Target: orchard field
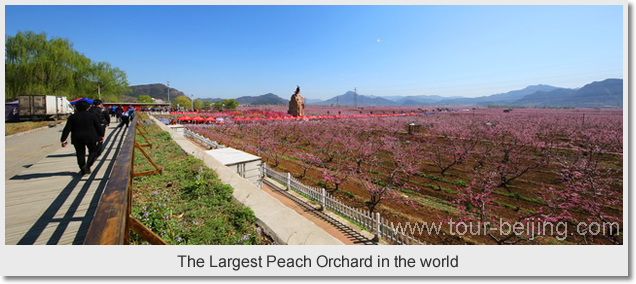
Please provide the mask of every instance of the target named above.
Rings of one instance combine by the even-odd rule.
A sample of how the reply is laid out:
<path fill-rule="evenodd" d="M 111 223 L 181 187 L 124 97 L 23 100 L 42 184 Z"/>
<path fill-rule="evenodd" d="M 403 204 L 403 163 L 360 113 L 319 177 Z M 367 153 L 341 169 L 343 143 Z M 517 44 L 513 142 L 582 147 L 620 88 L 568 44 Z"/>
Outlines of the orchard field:
<path fill-rule="evenodd" d="M 291 173 L 305 184 L 324 188 L 350 205 L 380 213 L 401 226 L 427 223 L 426 227 L 439 226 L 440 232 L 414 231 L 415 237 L 433 244 L 623 244 L 623 110 L 605 109 L 515 109 L 510 111 L 501 109 L 449 109 L 310 107 L 305 112 L 312 118 L 273 119 L 285 115 L 282 108 L 254 109 L 222 114 L 209 114 L 226 118 L 225 124 L 189 125 L 190 129 L 220 143 L 261 156 L 273 168 Z"/>

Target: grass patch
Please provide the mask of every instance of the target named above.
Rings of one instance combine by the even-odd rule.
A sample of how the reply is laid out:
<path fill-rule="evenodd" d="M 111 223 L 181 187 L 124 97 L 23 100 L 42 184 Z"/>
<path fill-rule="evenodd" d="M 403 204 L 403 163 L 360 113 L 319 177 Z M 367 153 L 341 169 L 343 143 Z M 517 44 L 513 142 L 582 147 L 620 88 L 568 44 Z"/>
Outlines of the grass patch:
<path fill-rule="evenodd" d="M 338 190 L 338 191 L 347 196 L 351 198 L 355 198 L 355 194 L 351 192 L 342 190 Z"/>
<path fill-rule="evenodd" d="M 441 191 L 445 192 L 449 194 L 457 194 L 457 191 L 447 188 L 442 187 L 437 185 L 429 184 L 427 184 L 423 186 L 432 189 L 436 191 Z"/>
<path fill-rule="evenodd" d="M 523 196 L 519 194 L 516 192 L 512 192 L 494 191 L 495 193 L 510 197 L 515 199 L 528 201 L 540 204 L 546 204 L 546 202 L 541 199 L 537 198 Z"/>
<path fill-rule="evenodd" d="M 516 206 L 501 202 L 493 201 L 493 205 L 494 203 L 495 205 L 511 209 L 515 210 L 519 210 L 520 208 Z"/>
<path fill-rule="evenodd" d="M 463 186 L 463 187 L 467 186 L 467 183 L 465 181 L 461 180 L 453 180 L 452 183 L 459 186 Z"/>
<path fill-rule="evenodd" d="M 137 177 L 133 179 L 133 196 L 132 215 L 150 229 L 171 245 L 207 245 L 258 244 L 266 242 L 266 238 L 256 226 L 256 219 L 252 210 L 248 207 L 239 204 L 232 199 L 233 188 L 221 182 L 213 171 L 205 166 L 202 161 L 186 154 L 170 137 L 169 133 L 161 131 L 156 125 L 146 126 L 150 133 L 146 135 L 153 147 L 145 149 L 151 157 L 163 170 L 163 174 Z M 149 163 L 141 153 L 136 153 L 134 163 L 136 172 L 151 168 Z M 147 244 L 144 240 L 132 232 L 130 244 Z M 142 136 L 137 136 L 139 142 L 144 143 Z"/>
<path fill-rule="evenodd" d="M 442 188 L 442 192 L 443 191 L 449 194 L 457 194 L 457 191 L 447 188 Z"/>
<path fill-rule="evenodd" d="M 431 180 L 444 182 L 447 183 L 453 183 L 444 177 L 436 176 L 437 175 L 432 175 L 421 173 L 416 173 L 415 175 L 426 178 Z"/>
<path fill-rule="evenodd" d="M 51 124 L 55 124 L 62 127 L 65 125 L 65 120 L 63 121 L 29 121 L 10 123 L 5 123 L 5 136 L 12 135 L 22 132 L 24 132 L 35 129 L 47 126 Z"/>

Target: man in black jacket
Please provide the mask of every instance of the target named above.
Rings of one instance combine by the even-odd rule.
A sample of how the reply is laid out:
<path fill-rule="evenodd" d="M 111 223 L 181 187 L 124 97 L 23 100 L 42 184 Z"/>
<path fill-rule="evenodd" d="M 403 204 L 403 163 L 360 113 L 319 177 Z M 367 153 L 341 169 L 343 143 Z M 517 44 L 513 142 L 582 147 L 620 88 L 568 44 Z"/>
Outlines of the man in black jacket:
<path fill-rule="evenodd" d="M 67 145 L 66 139 L 71 131 L 71 142 L 74 146 L 76 151 L 77 162 L 82 174 L 90 174 L 90 169 L 96 157 L 97 151 L 97 142 L 104 140 L 104 130 L 101 126 L 100 122 L 96 115 L 88 111 L 90 104 L 84 101 L 80 101 L 75 104 L 76 112 L 68 118 L 67 122 L 62 132 L 61 141 L 62 148 Z M 86 152 L 86 147 L 89 150 L 88 161 L 85 160 Z"/>
<path fill-rule="evenodd" d="M 105 133 L 105 129 L 109 126 L 110 122 L 110 117 L 107 109 L 104 108 L 101 100 L 97 99 L 93 101 L 93 106 L 88 110 L 91 112 L 95 114 L 98 118 L 103 129 L 104 133 Z M 101 154 L 103 150 L 103 142 L 100 141 L 98 144 L 97 156 L 94 158 L 96 158 L 101 155 Z"/>

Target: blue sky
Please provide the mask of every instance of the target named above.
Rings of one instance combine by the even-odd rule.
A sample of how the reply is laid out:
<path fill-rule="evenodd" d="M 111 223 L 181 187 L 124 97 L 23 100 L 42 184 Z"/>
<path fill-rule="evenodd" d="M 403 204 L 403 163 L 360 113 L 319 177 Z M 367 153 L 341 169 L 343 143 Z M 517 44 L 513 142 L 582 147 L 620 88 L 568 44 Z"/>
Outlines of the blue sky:
<path fill-rule="evenodd" d="M 474 97 L 506 92 L 537 84 L 574 88 L 608 78 L 623 78 L 623 6 L 458 6 L 5 6 L 5 35 L 12 36 L 19 31 L 45 32 L 48 36 L 68 39 L 80 53 L 95 61 L 106 61 L 126 72 L 130 85 L 170 82 L 170 86 L 199 98 L 235 98 L 241 96 L 274 93 L 284 98 L 291 96 L 296 86 L 300 84 L 302 96 L 312 99 L 327 99 L 357 88 L 358 94 L 381 96 L 429 95 Z"/>

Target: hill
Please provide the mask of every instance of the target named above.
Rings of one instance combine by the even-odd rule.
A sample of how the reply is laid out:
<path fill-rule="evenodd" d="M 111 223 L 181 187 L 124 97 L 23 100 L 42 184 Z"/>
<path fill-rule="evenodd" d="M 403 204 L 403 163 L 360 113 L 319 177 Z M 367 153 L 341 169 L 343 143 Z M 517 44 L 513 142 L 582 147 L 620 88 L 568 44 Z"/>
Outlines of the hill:
<path fill-rule="evenodd" d="M 469 106 L 476 106 L 499 105 L 509 105 L 527 95 L 542 91 L 548 92 L 559 88 L 553 86 L 540 84 L 538 85 L 532 85 L 519 90 L 515 90 L 504 93 L 490 95 L 486 96 L 471 98 L 462 97 L 438 100 L 431 105 Z"/>
<path fill-rule="evenodd" d="M 335 105 L 342 106 L 354 106 L 356 101 L 355 97 L 355 93 L 353 91 L 349 91 L 344 94 L 315 104 L 313 105 L 328 106 Z M 357 95 L 357 106 L 393 106 L 398 104 L 393 101 L 385 99 L 381 97 L 374 97 L 362 95 Z"/>
<path fill-rule="evenodd" d="M 389 97 L 395 104 L 413 106 L 417 105 L 430 106 L 478 106 L 499 105 L 514 106 L 537 107 L 618 107 L 622 106 L 623 98 L 623 79 L 607 79 L 602 81 L 596 81 L 577 89 L 561 88 L 542 84 L 529 86 L 525 88 L 498 94 L 473 98 L 460 97 L 448 98 L 437 96 L 395 96 Z"/>
<path fill-rule="evenodd" d="M 538 107 L 619 107 L 623 105 L 623 79 L 607 79 L 602 81 L 595 81 L 577 89 L 561 88 L 544 84 L 532 85 L 519 90 L 515 90 L 503 93 L 473 98 L 461 97 L 443 97 L 434 95 L 378 97 L 363 95 L 357 95 L 357 106 L 481 106 L 496 105 Z M 167 101 L 167 85 L 157 84 L 138 85 L 130 87 L 131 91 L 122 98 L 123 102 L 134 101 L 141 95 L 147 95 Z M 287 105 L 289 101 L 269 92 L 260 96 L 244 96 L 235 99 L 243 105 Z M 334 106 L 355 106 L 355 93 L 350 90 L 343 94 L 324 101 L 313 99 L 306 99 L 305 105 Z M 171 100 L 185 93 L 171 87 L 170 92 Z M 214 102 L 222 99 L 205 98 L 200 100 Z"/>
<path fill-rule="evenodd" d="M 153 98 L 161 99 L 167 102 L 168 100 L 168 86 L 160 83 L 152 84 L 130 86 L 130 92 L 125 94 L 125 96 L 132 97 L 135 101 L 141 95 L 147 95 Z M 175 97 L 181 96 L 186 94 L 174 88 L 170 88 L 170 100 L 174 100 Z"/>
<path fill-rule="evenodd" d="M 236 101 L 243 105 L 288 105 L 289 101 L 281 98 L 274 94 L 269 93 L 259 96 L 245 96 L 237 98 Z"/>
<path fill-rule="evenodd" d="M 520 99 L 514 102 L 514 105 L 544 107 L 542 106 L 555 107 L 620 107 L 623 103 L 623 79 L 605 79 L 607 80 L 593 82 L 584 86 L 579 89 L 567 89 L 563 88 L 557 89 L 547 92 L 540 91 L 527 95 Z"/>

